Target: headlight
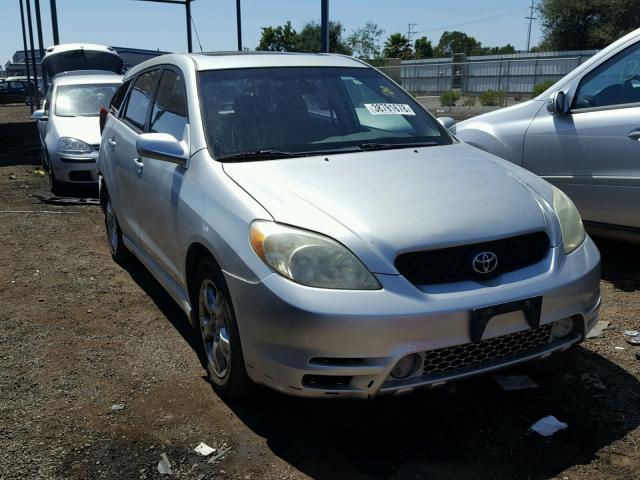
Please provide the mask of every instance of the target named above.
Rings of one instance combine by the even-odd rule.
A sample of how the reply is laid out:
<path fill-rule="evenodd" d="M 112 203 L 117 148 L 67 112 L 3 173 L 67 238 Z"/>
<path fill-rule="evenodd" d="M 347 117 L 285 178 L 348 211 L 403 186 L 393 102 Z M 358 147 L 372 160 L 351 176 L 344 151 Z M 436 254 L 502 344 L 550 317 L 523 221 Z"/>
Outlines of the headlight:
<path fill-rule="evenodd" d="M 257 255 L 268 265 L 286 278 L 306 286 L 335 289 L 373 290 L 382 288 L 373 274 L 346 248 L 330 238 L 311 232 L 267 221 L 254 221 L 250 228 L 250 242 Z"/>
<path fill-rule="evenodd" d="M 58 142 L 58 150 L 60 153 L 77 154 L 82 154 L 91 153 L 92 147 L 87 143 L 77 139 L 69 137 L 61 137 Z"/>
<path fill-rule="evenodd" d="M 565 255 L 573 251 L 582 244 L 586 236 L 582 221 L 577 209 L 569 197 L 559 189 L 554 187 L 553 207 L 559 219 L 562 233 Z"/>

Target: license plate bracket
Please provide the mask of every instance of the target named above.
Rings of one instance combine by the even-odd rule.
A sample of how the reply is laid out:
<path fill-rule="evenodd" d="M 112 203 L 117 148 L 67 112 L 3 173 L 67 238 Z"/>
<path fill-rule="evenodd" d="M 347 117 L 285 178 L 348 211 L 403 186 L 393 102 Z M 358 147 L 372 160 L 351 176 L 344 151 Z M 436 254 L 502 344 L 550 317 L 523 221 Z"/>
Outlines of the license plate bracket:
<path fill-rule="evenodd" d="M 479 308 L 473 309 L 470 324 L 470 338 L 473 343 L 477 343 L 481 341 L 483 335 L 487 325 L 492 318 L 498 315 L 509 313 L 516 311 L 523 311 L 527 322 L 532 329 L 538 328 L 540 324 L 540 320 L 542 303 L 542 296 L 537 296 L 520 300 Z"/>

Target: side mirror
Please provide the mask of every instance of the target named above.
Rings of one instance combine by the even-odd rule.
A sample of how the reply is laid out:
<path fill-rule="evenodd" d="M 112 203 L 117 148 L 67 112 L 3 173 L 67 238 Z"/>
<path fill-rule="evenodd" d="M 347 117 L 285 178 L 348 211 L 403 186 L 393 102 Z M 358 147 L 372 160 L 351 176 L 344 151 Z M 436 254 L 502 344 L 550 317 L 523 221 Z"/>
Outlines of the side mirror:
<path fill-rule="evenodd" d="M 186 142 L 177 140 L 172 135 L 165 133 L 145 133 L 138 136 L 136 142 L 137 151 L 140 156 L 172 163 L 183 166 L 187 163 L 189 150 Z"/>
<path fill-rule="evenodd" d="M 37 110 L 33 112 L 32 117 L 31 115 L 32 120 L 39 121 L 46 121 L 48 120 L 48 116 L 46 115 L 45 110 Z"/>
<path fill-rule="evenodd" d="M 547 110 L 551 113 L 555 115 L 564 115 L 569 112 L 566 104 L 567 100 L 566 94 L 562 91 L 557 91 L 559 92 L 554 93 L 552 97 L 548 101 L 547 106 Z"/>
<path fill-rule="evenodd" d="M 438 117 L 437 119 L 439 123 L 452 133 L 455 133 L 455 130 L 456 120 L 450 117 Z"/>

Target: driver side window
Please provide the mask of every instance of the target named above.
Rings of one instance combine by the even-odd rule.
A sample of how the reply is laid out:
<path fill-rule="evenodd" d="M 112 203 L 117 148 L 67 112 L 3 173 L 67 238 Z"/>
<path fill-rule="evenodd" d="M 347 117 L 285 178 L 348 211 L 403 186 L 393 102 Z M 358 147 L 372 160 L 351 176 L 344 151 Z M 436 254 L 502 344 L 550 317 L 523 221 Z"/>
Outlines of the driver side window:
<path fill-rule="evenodd" d="M 640 102 L 640 43 L 637 43 L 616 55 L 584 76 L 580 83 L 572 106 L 572 110 L 621 105 Z"/>

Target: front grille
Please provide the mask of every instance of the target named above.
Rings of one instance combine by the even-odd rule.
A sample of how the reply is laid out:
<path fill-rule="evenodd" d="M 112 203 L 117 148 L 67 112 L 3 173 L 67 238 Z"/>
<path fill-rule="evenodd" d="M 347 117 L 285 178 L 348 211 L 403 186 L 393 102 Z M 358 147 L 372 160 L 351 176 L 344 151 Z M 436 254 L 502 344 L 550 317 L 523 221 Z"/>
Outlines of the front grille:
<path fill-rule="evenodd" d="M 505 359 L 529 352 L 534 353 L 538 348 L 548 345 L 552 324 L 547 324 L 536 329 L 531 329 L 481 341 L 477 343 L 472 343 L 439 349 L 426 352 L 424 361 L 423 374 L 431 376 L 471 367 L 484 367 Z"/>
<path fill-rule="evenodd" d="M 396 258 L 395 265 L 399 272 L 412 283 L 418 285 L 449 283 L 472 279 L 487 279 L 492 278 L 502 273 L 510 272 L 537 263 L 545 257 L 550 245 L 549 238 L 545 232 L 535 232 L 528 234 L 492 241 L 446 248 L 436 250 L 413 252 L 402 254 Z M 497 268 L 489 274 L 479 275 L 472 268 L 472 261 L 475 255 L 485 251 L 492 252 L 497 256 L 498 260 Z"/>

